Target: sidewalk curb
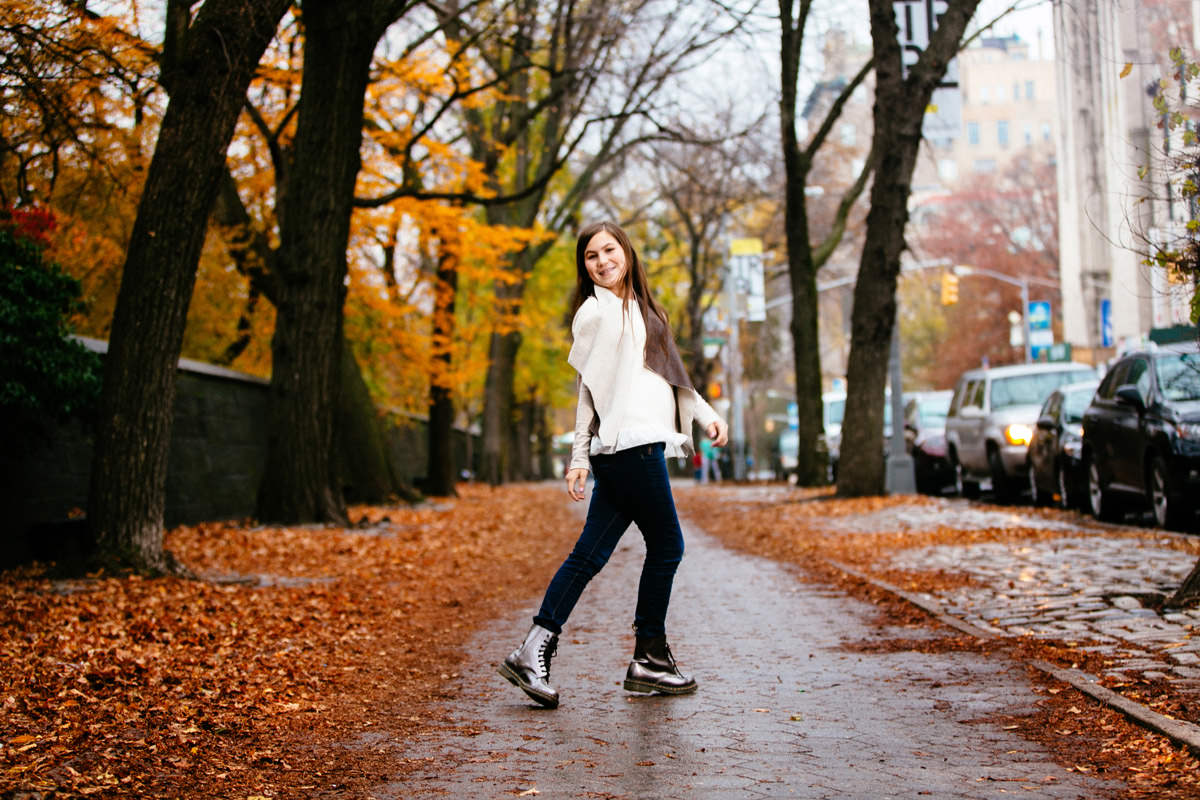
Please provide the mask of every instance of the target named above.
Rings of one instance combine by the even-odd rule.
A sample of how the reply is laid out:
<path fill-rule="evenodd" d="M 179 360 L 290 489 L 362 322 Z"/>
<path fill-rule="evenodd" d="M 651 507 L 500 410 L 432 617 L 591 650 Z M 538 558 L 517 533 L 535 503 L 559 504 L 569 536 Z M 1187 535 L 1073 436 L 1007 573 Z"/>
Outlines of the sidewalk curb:
<path fill-rule="evenodd" d="M 1200 755 L 1200 725 L 1167 717 L 1141 704 L 1100 685 L 1097 677 L 1081 670 L 1061 668 L 1039 658 L 1026 662 L 1043 673 L 1069 684 L 1106 706 L 1122 713 L 1135 722 L 1188 748 L 1195 754 Z M 985 629 L 948 614 L 935 599 L 903 590 L 893 585 L 847 565 L 827 559 L 827 564 L 848 575 L 877 587 L 916 606 L 948 626 L 979 639 L 992 639 L 1007 638 L 1007 635 Z"/>

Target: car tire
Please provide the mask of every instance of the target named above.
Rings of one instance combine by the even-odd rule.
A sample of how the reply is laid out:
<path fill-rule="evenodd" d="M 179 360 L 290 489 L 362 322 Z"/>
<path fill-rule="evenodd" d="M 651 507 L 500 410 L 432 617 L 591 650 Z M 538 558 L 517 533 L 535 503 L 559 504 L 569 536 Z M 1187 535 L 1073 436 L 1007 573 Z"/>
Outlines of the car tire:
<path fill-rule="evenodd" d="M 977 499 L 980 493 L 978 483 L 966 480 L 963 468 L 958 459 L 956 454 L 951 454 L 951 463 L 955 481 L 955 491 L 958 496 L 968 499 Z"/>
<path fill-rule="evenodd" d="M 988 451 L 988 463 L 992 481 L 994 498 L 996 502 L 1006 504 L 1011 502 L 1013 493 L 1012 483 L 1005 472 L 1000 454 L 996 448 Z"/>
<path fill-rule="evenodd" d="M 1038 487 L 1036 474 L 1032 462 L 1027 462 L 1027 471 L 1031 504 L 1036 507 L 1046 504 L 1046 498 L 1043 496 Z"/>
<path fill-rule="evenodd" d="M 1058 494 L 1058 507 L 1064 510 L 1071 509 L 1076 502 L 1076 498 L 1073 496 L 1068 473 L 1062 464 L 1058 463 L 1055 469 L 1055 478 Z"/>
<path fill-rule="evenodd" d="M 915 489 L 918 494 L 929 494 L 929 481 L 921 463 L 919 456 L 913 455 L 913 467 L 914 483 Z"/>
<path fill-rule="evenodd" d="M 1086 472 L 1088 480 L 1088 500 L 1091 512 L 1099 520 L 1111 522 L 1121 521 L 1122 510 L 1111 492 L 1106 490 L 1101 480 L 1098 466 L 1094 458 L 1088 457 L 1086 464 Z"/>
<path fill-rule="evenodd" d="M 1183 530 L 1193 510 L 1186 506 L 1183 499 L 1172 493 L 1169 474 L 1164 459 L 1157 455 L 1152 458 L 1149 470 L 1147 492 L 1154 518 L 1158 527 L 1173 530 Z"/>

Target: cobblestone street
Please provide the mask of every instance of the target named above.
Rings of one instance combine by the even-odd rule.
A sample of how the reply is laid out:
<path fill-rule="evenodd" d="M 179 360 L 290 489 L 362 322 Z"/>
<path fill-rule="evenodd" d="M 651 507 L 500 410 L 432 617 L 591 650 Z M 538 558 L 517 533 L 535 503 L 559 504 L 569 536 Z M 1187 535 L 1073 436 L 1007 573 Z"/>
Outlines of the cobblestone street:
<path fill-rule="evenodd" d="M 1082 649 L 1099 652 L 1112 664 L 1105 675 L 1123 680 L 1135 673 L 1172 680 L 1181 691 L 1200 692 L 1200 608 L 1157 611 L 1192 568 L 1195 558 L 1168 547 L 1177 534 L 1138 531 L 1146 536 L 1127 536 L 1127 529 L 1096 524 L 1081 515 L 1064 522 L 1060 517 L 1048 518 L 1036 509 L 988 510 L 967 506 L 966 501 L 944 500 L 938 506 L 889 514 L 890 524 L 900 528 L 946 522 L 949 514 L 956 528 L 988 528 L 1014 524 L 1062 532 L 1062 537 L 1013 543 L 990 542 L 961 546 L 946 545 L 902 551 L 882 557 L 880 566 L 916 572 L 941 571 L 967 575 L 971 584 L 929 593 L 950 613 L 993 633 L 1095 643 Z M 877 528 L 880 519 L 858 518 L 848 527 Z"/>

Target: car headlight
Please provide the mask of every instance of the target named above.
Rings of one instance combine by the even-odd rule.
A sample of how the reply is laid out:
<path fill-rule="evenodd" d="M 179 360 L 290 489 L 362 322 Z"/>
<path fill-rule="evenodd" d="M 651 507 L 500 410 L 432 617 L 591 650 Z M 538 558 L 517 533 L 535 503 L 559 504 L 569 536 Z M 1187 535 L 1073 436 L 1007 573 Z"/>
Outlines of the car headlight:
<path fill-rule="evenodd" d="M 1015 423 L 1007 426 L 1004 430 L 1004 434 L 1008 443 L 1012 445 L 1028 445 L 1032 439 L 1033 429 L 1032 425 L 1021 423 Z"/>
<path fill-rule="evenodd" d="M 1178 434 L 1181 438 L 1193 441 L 1200 441 L 1200 423 L 1194 422 L 1182 422 L 1176 424 L 1175 428 Z"/>

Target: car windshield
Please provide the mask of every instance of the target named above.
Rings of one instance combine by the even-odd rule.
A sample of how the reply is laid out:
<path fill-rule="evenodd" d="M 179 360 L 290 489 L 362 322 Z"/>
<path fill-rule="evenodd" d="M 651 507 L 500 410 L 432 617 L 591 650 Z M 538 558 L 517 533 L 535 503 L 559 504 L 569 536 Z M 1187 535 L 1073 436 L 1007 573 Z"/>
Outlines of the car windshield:
<path fill-rule="evenodd" d="M 1040 405 L 1053 390 L 1065 384 L 1093 379 L 1094 375 L 1090 371 L 1082 370 L 1044 372 L 1000 378 L 993 381 L 990 396 L 992 411 L 1018 405 Z"/>
<path fill-rule="evenodd" d="M 1090 403 L 1094 395 L 1093 391 L 1073 391 L 1065 393 L 1063 405 L 1063 420 L 1068 423 L 1081 423 L 1084 412 Z"/>
<path fill-rule="evenodd" d="M 1165 398 L 1170 401 L 1187 401 L 1200 399 L 1200 354 L 1190 353 L 1182 353 L 1162 356 L 1154 361 L 1159 386 Z"/>
<path fill-rule="evenodd" d="M 832 425 L 840 426 L 843 422 L 846 402 L 845 397 L 823 401 L 824 415 L 824 425 L 827 430 Z M 891 424 L 892 412 L 890 396 L 885 399 L 884 410 L 884 422 L 886 426 Z"/>
<path fill-rule="evenodd" d="M 919 415 L 922 426 L 930 427 L 944 427 L 950 404 L 951 394 L 923 400 L 919 403 Z"/>

